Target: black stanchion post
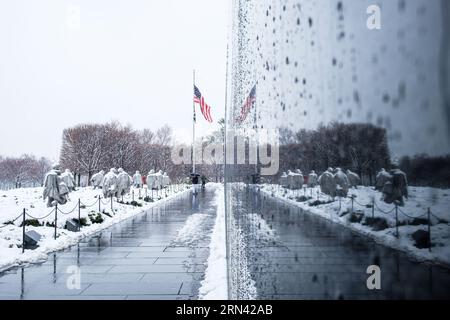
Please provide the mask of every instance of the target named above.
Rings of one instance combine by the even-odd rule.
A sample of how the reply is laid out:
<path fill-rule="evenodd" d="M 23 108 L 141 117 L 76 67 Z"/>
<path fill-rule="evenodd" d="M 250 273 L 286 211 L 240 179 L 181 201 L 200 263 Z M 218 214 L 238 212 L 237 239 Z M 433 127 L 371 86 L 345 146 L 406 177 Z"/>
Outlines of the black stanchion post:
<path fill-rule="evenodd" d="M 339 214 L 341 210 L 341 197 L 339 197 Z"/>
<path fill-rule="evenodd" d="M 375 199 L 372 199 L 372 218 L 374 218 L 375 203 Z"/>
<path fill-rule="evenodd" d="M 430 208 L 428 207 L 427 213 L 428 217 L 428 238 L 429 252 L 431 252 L 431 222 L 430 218 L 431 212 Z"/>
<path fill-rule="evenodd" d="M 352 195 L 351 198 L 351 214 L 353 214 L 354 210 L 354 195 Z"/>
<path fill-rule="evenodd" d="M 98 203 L 99 201 L 98 208 L 100 214 L 101 211 L 101 195 L 98 195 Z"/>
<path fill-rule="evenodd" d="M 78 199 L 78 231 L 82 230 L 81 229 L 81 201 L 82 200 Z"/>
<path fill-rule="evenodd" d="M 134 190 L 132 190 L 132 200 L 134 203 Z"/>
<path fill-rule="evenodd" d="M 396 237 L 399 238 L 398 223 L 398 206 L 396 202 L 395 204 L 395 210 L 396 226 Z"/>
<path fill-rule="evenodd" d="M 58 208 L 58 204 L 56 201 L 55 209 L 55 213 L 54 228 L 55 228 L 54 231 L 54 239 L 58 238 L 57 237 L 57 214 Z"/>
<path fill-rule="evenodd" d="M 24 253 L 25 249 L 25 226 L 26 214 L 26 210 L 24 207 L 23 212 L 23 217 L 22 230 L 23 228 L 22 233 L 22 253 Z"/>

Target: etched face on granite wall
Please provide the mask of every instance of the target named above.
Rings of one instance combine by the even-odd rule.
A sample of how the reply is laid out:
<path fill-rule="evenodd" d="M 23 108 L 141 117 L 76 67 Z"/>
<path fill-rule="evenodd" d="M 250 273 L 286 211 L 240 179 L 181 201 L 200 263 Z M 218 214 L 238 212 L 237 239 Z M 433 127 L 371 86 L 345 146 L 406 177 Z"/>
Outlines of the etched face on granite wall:
<path fill-rule="evenodd" d="M 333 123 L 372 125 L 385 130 L 391 160 L 405 155 L 412 156 L 425 153 L 431 156 L 450 154 L 450 117 L 449 80 L 450 40 L 444 30 L 449 30 L 449 4 L 444 0 L 383 0 L 373 1 L 335 0 L 331 1 L 313 0 L 287 0 L 281 1 L 259 0 L 235 0 L 232 11 L 231 44 L 229 74 L 231 79 L 230 90 L 229 126 L 236 128 L 256 128 L 263 129 L 287 128 L 295 132 L 299 130 L 316 130 L 321 126 L 329 126 Z M 242 106 L 256 84 L 256 100 L 250 112 L 242 119 Z"/>

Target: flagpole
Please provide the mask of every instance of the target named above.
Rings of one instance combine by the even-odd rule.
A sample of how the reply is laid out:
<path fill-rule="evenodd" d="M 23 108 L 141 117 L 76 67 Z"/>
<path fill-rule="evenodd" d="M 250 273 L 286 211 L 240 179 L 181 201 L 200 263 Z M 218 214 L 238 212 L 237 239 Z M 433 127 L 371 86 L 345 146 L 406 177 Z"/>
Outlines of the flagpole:
<path fill-rule="evenodd" d="M 193 99 L 193 128 L 192 133 L 193 131 L 192 146 L 192 153 L 193 169 L 192 173 L 195 173 L 195 124 L 196 120 L 195 107 L 195 102 Z M 193 85 L 195 88 L 195 68 L 193 71 Z"/>

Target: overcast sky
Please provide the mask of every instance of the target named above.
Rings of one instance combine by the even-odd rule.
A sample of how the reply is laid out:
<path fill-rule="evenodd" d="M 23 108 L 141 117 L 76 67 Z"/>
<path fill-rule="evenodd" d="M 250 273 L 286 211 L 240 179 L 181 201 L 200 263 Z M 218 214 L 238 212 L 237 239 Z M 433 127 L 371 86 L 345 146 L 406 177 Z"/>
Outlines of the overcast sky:
<path fill-rule="evenodd" d="M 223 116 L 224 104 L 228 4 L 228 0 L 129 0 L 87 0 L 83 1 L 55 0 L 17 0 L 0 2 L 0 155 L 14 156 L 29 153 L 57 160 L 61 143 L 61 135 L 64 128 L 86 122 L 106 122 L 114 119 L 139 129 L 146 128 L 155 129 L 167 123 L 173 128 L 178 140 L 190 141 L 192 134 L 192 70 L 196 69 L 196 82 L 212 109 L 214 121 Z M 218 125 L 208 125 L 198 114 L 198 132 L 202 135 Z"/>

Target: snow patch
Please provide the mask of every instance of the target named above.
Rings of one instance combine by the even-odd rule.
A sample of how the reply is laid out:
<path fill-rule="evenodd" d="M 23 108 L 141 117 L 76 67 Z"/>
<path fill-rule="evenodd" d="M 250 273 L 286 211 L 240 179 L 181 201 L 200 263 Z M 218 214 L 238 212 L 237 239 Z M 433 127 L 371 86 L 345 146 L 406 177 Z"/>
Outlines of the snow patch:
<path fill-rule="evenodd" d="M 217 209 L 217 214 L 214 227 L 212 232 L 210 244 L 209 246 L 210 252 L 207 263 L 207 268 L 205 272 L 205 279 L 201 282 L 201 286 L 199 290 L 199 298 L 202 300 L 223 300 L 228 299 L 228 280 L 227 269 L 226 246 L 225 206 L 224 190 L 223 187 L 219 187 L 216 191 L 215 197 Z"/>
<path fill-rule="evenodd" d="M 186 221 L 182 228 L 178 230 L 177 234 L 175 238 L 172 242 L 172 246 L 190 246 L 194 245 L 205 237 L 205 225 L 208 219 L 212 215 L 201 213 L 197 213 L 191 215 Z"/>

